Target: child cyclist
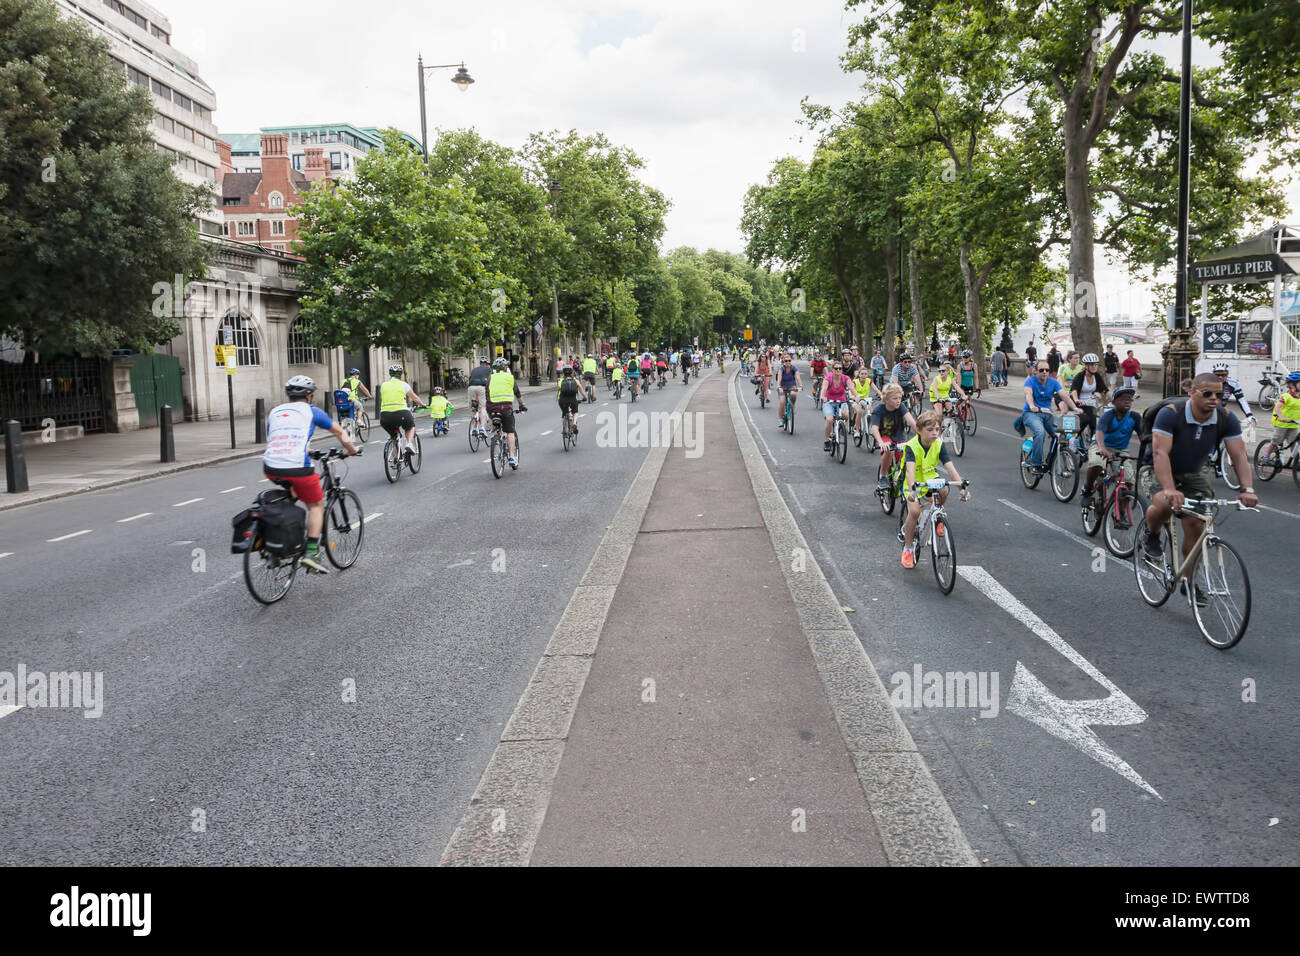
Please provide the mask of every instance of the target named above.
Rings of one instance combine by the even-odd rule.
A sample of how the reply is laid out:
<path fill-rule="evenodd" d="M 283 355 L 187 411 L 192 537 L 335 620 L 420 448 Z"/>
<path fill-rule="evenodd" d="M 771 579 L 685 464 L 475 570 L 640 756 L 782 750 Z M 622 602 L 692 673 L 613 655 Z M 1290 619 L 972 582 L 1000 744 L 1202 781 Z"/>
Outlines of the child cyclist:
<path fill-rule="evenodd" d="M 964 482 L 953 463 L 943 442 L 939 440 L 942 429 L 942 421 L 939 413 L 932 408 L 916 418 L 917 434 L 904 444 L 904 489 L 908 511 L 903 530 L 902 567 L 909 569 L 915 567 L 914 539 L 921 512 L 918 491 L 911 486 L 915 483 L 921 486 L 921 493 L 927 493 L 924 488 L 926 481 L 938 477 L 938 465 L 944 465 L 950 479 L 955 482 Z M 941 506 L 946 501 L 948 488 L 934 492 Z M 960 495 L 963 502 L 970 499 L 970 490 L 963 488 Z M 935 530 L 942 535 L 942 525 Z"/>
<path fill-rule="evenodd" d="M 874 386 L 869 374 L 869 368 L 865 365 L 860 365 L 852 381 L 854 392 L 853 398 L 854 426 L 855 438 L 866 429 L 866 422 L 871 410 L 871 396 Z"/>
<path fill-rule="evenodd" d="M 956 383 L 953 367 L 946 361 L 941 367 L 940 371 L 931 384 L 930 391 L 930 401 L 935 410 L 941 414 L 948 414 L 952 409 L 951 392 L 955 389 L 961 399 L 966 399 L 966 393 Z"/>
<path fill-rule="evenodd" d="M 1081 504 L 1085 511 L 1090 507 L 1094 485 L 1103 468 L 1111 463 L 1114 455 L 1127 451 L 1134 433 L 1141 426 L 1141 417 L 1132 408 L 1135 391 L 1132 387 L 1120 386 L 1112 396 L 1113 406 L 1102 414 L 1097 424 L 1087 458 L 1085 480 Z M 1130 484 L 1134 481 L 1135 469 L 1131 461 L 1124 465 L 1126 479 Z"/>
<path fill-rule="evenodd" d="M 441 387 L 435 387 L 429 402 L 430 416 L 433 422 L 434 434 L 445 433 L 449 427 L 449 417 L 455 408 L 445 395 L 445 390 Z"/>

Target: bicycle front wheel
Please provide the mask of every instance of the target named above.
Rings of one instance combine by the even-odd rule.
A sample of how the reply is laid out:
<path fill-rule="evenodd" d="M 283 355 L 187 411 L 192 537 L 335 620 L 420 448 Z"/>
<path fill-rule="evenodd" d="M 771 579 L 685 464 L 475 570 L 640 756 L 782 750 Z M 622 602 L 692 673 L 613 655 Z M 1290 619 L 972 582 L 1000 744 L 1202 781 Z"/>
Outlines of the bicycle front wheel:
<path fill-rule="evenodd" d="M 363 412 L 358 417 L 356 424 L 359 438 L 362 444 L 366 443 L 369 437 L 371 426 L 370 420 L 367 413 Z"/>
<path fill-rule="evenodd" d="M 1203 592 L 1206 604 L 1205 608 L 1193 599 L 1193 609 L 1198 626 L 1208 643 L 1223 651 L 1235 645 L 1245 633 L 1251 610 L 1251 597 L 1248 577 L 1245 566 L 1236 550 L 1217 536 L 1210 538 L 1204 543 L 1192 576 L 1195 586 Z"/>
<path fill-rule="evenodd" d="M 283 598 L 291 588 L 298 566 L 297 559 L 283 561 L 269 558 L 260 551 L 260 541 L 255 540 L 249 550 L 244 553 L 243 568 L 244 578 L 250 594 L 259 602 L 265 605 L 273 604 Z"/>
<path fill-rule="evenodd" d="M 1147 503 L 1139 494 L 1128 488 L 1119 489 L 1111 498 L 1102 517 L 1103 536 L 1107 549 L 1116 557 L 1126 559 L 1133 555 L 1136 547 L 1136 530 L 1139 523 L 1144 519 Z"/>
<path fill-rule="evenodd" d="M 1133 562 L 1139 591 L 1144 601 L 1154 608 L 1159 608 L 1167 601 L 1175 586 L 1173 541 L 1167 526 L 1162 526 L 1160 530 L 1161 557 L 1157 559 L 1147 557 L 1141 545 L 1147 534 L 1147 522 L 1144 515 L 1136 527 L 1134 538 L 1138 545 Z"/>
<path fill-rule="evenodd" d="M 788 431 L 792 436 L 794 433 L 794 419 L 795 405 L 793 400 L 787 400 Z"/>
<path fill-rule="evenodd" d="M 968 406 L 964 423 L 964 428 L 968 435 L 973 437 L 976 434 L 978 425 L 978 419 L 976 411 L 973 406 Z"/>
<path fill-rule="evenodd" d="M 1220 466 L 1223 478 L 1228 487 L 1234 491 L 1241 489 L 1241 484 L 1238 478 L 1229 453 L 1224 443 L 1221 442 L 1219 452 Z"/>
<path fill-rule="evenodd" d="M 1051 471 L 1051 481 L 1053 493 L 1057 500 L 1063 503 L 1067 503 L 1071 501 L 1077 490 L 1079 478 L 1077 463 L 1073 453 L 1066 444 L 1060 443 L 1057 448 Z"/>
<path fill-rule="evenodd" d="M 846 462 L 849 439 L 848 432 L 848 427 L 845 420 L 839 419 L 836 429 L 837 439 L 837 444 L 834 450 L 835 455 L 841 464 Z"/>
<path fill-rule="evenodd" d="M 943 516 L 935 519 L 930 542 L 934 572 L 937 583 L 942 593 L 949 594 L 955 585 L 957 564 L 952 529 Z"/>
<path fill-rule="evenodd" d="M 1101 528 L 1108 509 L 1099 502 L 1099 493 L 1095 491 L 1084 500 L 1081 515 L 1082 527 L 1088 537 L 1095 537 Z"/>
<path fill-rule="evenodd" d="M 325 517 L 322 544 L 328 559 L 338 569 L 346 569 L 355 562 L 361 550 L 364 527 L 364 516 L 360 500 L 356 493 L 348 489 L 342 489 L 330 499 Z"/>
<path fill-rule="evenodd" d="M 1281 466 L 1281 459 L 1280 452 L 1270 441 L 1262 441 L 1256 449 L 1254 456 L 1254 464 L 1256 473 L 1262 481 L 1268 481 L 1275 477 Z M 1265 453 L 1268 448 L 1273 448 L 1273 455 Z"/>
<path fill-rule="evenodd" d="M 385 475 L 389 483 L 394 483 L 399 479 L 401 466 L 400 458 L 397 454 L 397 445 L 394 439 L 390 438 L 386 442 L 383 455 Z"/>
<path fill-rule="evenodd" d="M 964 456 L 965 447 L 965 429 L 959 421 L 954 420 L 952 427 L 952 439 L 953 449 L 958 457 Z"/>

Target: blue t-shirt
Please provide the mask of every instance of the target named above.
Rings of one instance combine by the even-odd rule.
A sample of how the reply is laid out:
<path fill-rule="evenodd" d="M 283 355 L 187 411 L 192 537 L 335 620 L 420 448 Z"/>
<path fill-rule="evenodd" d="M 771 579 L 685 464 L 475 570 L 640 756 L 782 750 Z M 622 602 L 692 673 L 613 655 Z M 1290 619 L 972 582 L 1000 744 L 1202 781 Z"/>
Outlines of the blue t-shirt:
<path fill-rule="evenodd" d="M 798 368 L 792 361 L 789 366 L 781 365 L 778 374 L 779 381 L 778 386 L 781 388 L 794 388 L 796 383 L 795 375 Z"/>
<path fill-rule="evenodd" d="M 1192 416 L 1190 400 L 1181 400 L 1182 409 L 1176 404 L 1163 407 L 1155 418 L 1152 432 L 1170 436 L 1172 444 L 1170 452 L 1171 471 L 1175 476 L 1200 471 L 1221 441 L 1242 438 L 1241 426 L 1236 416 L 1220 407 L 1206 423 L 1197 422 Z"/>
<path fill-rule="evenodd" d="M 1128 448 L 1134 431 L 1140 426 L 1141 417 L 1131 409 L 1124 418 L 1118 418 L 1114 408 L 1110 408 L 1101 415 L 1097 427 L 1097 435 L 1104 436 L 1104 443 L 1107 448 L 1114 450 L 1122 451 Z"/>
<path fill-rule="evenodd" d="M 1062 386 L 1058 380 L 1050 376 L 1043 382 L 1039 381 L 1037 375 L 1026 379 L 1025 386 L 1031 389 L 1033 397 L 1033 404 L 1041 410 L 1050 410 L 1052 406 L 1052 397 L 1056 392 L 1061 390 Z M 1027 401 L 1022 410 L 1022 414 L 1030 413 L 1030 407 Z"/>

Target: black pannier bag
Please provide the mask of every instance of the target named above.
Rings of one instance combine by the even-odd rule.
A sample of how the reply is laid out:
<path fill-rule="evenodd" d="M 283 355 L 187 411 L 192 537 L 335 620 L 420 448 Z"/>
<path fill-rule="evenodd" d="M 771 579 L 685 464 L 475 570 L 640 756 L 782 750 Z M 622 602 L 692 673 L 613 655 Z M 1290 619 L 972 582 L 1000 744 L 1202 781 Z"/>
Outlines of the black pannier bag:
<path fill-rule="evenodd" d="M 256 519 L 258 523 L 257 536 L 262 539 L 262 550 L 271 555 L 283 558 L 291 557 L 301 552 L 305 547 L 306 517 L 304 511 L 295 504 L 293 498 L 286 490 L 264 491 L 259 497 Z"/>
<path fill-rule="evenodd" d="M 257 531 L 257 520 L 258 512 L 254 509 L 246 509 L 232 518 L 232 529 L 231 554 L 240 554 L 250 550 Z"/>

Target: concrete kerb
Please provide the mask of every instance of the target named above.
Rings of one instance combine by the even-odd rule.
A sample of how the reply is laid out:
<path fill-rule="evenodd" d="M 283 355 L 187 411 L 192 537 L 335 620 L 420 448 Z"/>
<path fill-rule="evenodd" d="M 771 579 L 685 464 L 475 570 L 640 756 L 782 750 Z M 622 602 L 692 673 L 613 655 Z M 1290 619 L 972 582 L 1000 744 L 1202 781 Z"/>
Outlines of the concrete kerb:
<path fill-rule="evenodd" d="M 753 489 L 780 563 L 835 719 L 852 758 L 880 834 L 886 856 L 892 865 L 977 865 L 976 858 L 944 796 L 935 783 L 906 726 L 889 701 L 889 695 L 859 641 L 793 517 L 744 422 L 734 386 L 727 390 L 732 422 Z"/>
<path fill-rule="evenodd" d="M 581 697 L 603 626 L 671 445 L 662 444 L 649 451 L 557 625 L 460 822 L 441 855 L 440 866 L 527 866 L 541 829 L 571 723 Z M 689 387 L 672 412 L 679 429 L 683 412 L 698 385 Z"/>

